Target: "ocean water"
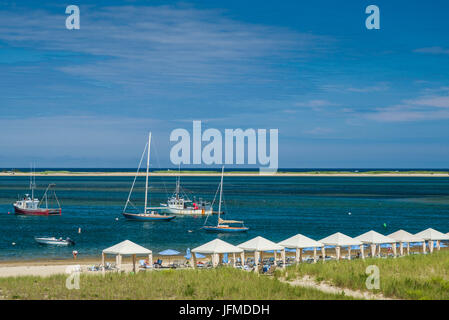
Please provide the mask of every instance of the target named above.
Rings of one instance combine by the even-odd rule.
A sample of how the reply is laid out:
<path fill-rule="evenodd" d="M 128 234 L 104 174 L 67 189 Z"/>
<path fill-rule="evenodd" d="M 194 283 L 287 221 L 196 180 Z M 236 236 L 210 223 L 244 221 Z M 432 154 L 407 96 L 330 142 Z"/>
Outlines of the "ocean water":
<path fill-rule="evenodd" d="M 218 237 L 235 245 L 259 235 L 274 241 L 280 241 L 296 234 L 301 233 L 317 240 L 338 231 L 354 237 L 372 229 L 387 235 L 401 228 L 413 233 L 431 227 L 444 232 L 449 232 L 449 178 L 366 177 L 224 177 L 225 218 L 243 220 L 250 232 L 239 234 L 223 234 Z M 133 177 L 37 177 L 37 197 L 41 197 L 48 183 L 55 183 L 57 194 L 62 206 L 62 215 L 50 217 L 17 216 L 13 214 L 12 203 L 27 190 L 29 181 L 28 177 L 0 177 L 0 259 L 69 258 L 75 248 L 81 257 L 90 256 L 100 256 L 101 250 L 123 240 L 128 239 L 151 249 L 156 253 L 165 249 L 175 249 L 182 252 L 213 239 L 218 236 L 200 230 L 205 221 L 204 217 L 178 217 L 169 222 L 141 222 L 127 221 L 121 215 Z M 182 177 L 182 186 L 192 199 L 194 195 L 210 200 L 214 199 L 220 177 Z M 173 192 L 175 185 L 175 177 L 150 177 L 151 206 L 157 206 Z M 34 236 L 72 237 L 76 242 L 75 247 L 54 247 L 38 245 L 34 240 Z M 132 199 L 136 205 L 143 205 L 144 177 L 137 180 Z M 217 216 L 208 217 L 208 223 L 216 223 Z M 78 227 L 83 231 L 78 234 Z"/>

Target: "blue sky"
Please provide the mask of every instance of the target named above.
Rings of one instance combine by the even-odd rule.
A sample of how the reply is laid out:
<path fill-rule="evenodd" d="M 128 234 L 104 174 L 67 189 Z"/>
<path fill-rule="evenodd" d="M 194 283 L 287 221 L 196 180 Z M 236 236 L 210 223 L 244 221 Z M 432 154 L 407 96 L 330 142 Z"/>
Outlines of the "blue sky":
<path fill-rule="evenodd" d="M 449 126 L 449 23 L 447 16 L 449 5 L 448 1 L 281 1 L 137 1 L 79 1 L 68 3 L 47 0 L 45 5 L 34 1 L 1 1 L 0 18 L 0 167 L 28 167 L 31 161 L 42 167 L 136 167 L 147 131 L 152 130 L 158 159 L 156 166 L 169 166 L 170 132 L 177 127 L 191 130 L 192 120 L 202 120 L 204 128 L 279 128 L 279 166 L 305 168 L 447 168 Z M 81 12 L 81 30 L 65 29 L 65 7 L 70 4 L 79 5 Z M 370 3 L 379 6 L 381 15 L 381 30 L 367 30 L 365 9 Z"/>

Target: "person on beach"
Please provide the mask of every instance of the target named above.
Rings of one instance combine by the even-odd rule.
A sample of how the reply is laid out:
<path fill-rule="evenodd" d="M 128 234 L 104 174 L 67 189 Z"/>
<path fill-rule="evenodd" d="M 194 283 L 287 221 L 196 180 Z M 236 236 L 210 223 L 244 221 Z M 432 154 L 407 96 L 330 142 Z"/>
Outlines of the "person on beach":
<path fill-rule="evenodd" d="M 71 253 L 73 254 L 73 258 L 76 260 L 78 252 L 75 250 Z"/>

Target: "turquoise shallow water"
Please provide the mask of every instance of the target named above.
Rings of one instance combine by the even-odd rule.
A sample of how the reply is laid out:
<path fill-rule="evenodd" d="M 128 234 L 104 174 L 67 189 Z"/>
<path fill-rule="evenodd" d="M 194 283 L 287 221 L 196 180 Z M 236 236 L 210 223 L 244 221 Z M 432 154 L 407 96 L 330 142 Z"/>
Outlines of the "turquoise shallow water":
<path fill-rule="evenodd" d="M 227 218 L 244 220 L 250 231 L 245 234 L 218 235 L 224 240 L 236 244 L 260 235 L 277 242 L 300 232 L 317 240 L 338 231 L 354 237 L 371 229 L 386 234 L 401 228 L 413 232 L 432 227 L 443 232 L 449 232 L 449 178 L 397 178 L 377 177 L 373 178 L 349 177 L 225 177 L 224 190 Z M 56 182 L 57 193 L 63 208 L 63 215 L 53 217 L 30 217 L 14 215 L 12 205 L 18 195 L 27 192 L 28 177 L 0 177 L 0 259 L 67 258 L 75 248 L 81 256 L 99 255 L 101 250 L 122 240 L 129 239 L 158 252 L 169 248 L 184 252 L 187 247 L 193 248 L 217 236 L 199 230 L 205 218 L 179 217 L 170 222 L 146 223 L 127 221 L 120 215 L 132 181 L 131 177 L 37 177 L 38 193 L 40 198 L 47 183 Z M 183 177 L 182 186 L 194 195 L 213 200 L 219 181 L 219 177 Z M 158 205 L 174 190 L 175 178 L 167 177 L 151 177 L 151 205 Z M 38 245 L 32 238 L 45 235 L 70 237 L 76 241 L 76 247 L 48 247 Z M 140 178 L 137 183 L 133 199 L 135 203 L 142 204 L 144 179 Z M 215 216 L 208 219 L 213 223 L 217 220 Z M 77 233 L 78 228 L 82 228 L 82 234 Z"/>

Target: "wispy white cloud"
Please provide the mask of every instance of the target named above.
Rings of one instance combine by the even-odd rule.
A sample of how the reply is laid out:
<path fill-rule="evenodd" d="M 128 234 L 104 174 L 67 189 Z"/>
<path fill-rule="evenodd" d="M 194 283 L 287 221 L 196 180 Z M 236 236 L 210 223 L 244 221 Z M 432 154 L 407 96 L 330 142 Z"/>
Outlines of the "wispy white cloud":
<path fill-rule="evenodd" d="M 426 96 L 422 97 L 418 97 L 413 99 L 408 99 L 404 100 L 399 104 L 382 108 L 378 108 L 373 112 L 366 113 L 364 117 L 377 121 L 394 122 L 419 121 L 430 120 L 440 120 L 449 118 L 449 96 Z"/>
<path fill-rule="evenodd" d="M 449 49 L 446 49 L 439 46 L 433 46 L 435 47 L 431 47 L 419 48 L 412 51 L 418 53 L 439 54 L 448 55 L 449 55 Z"/>
<path fill-rule="evenodd" d="M 389 87 L 386 83 L 382 83 L 380 84 L 371 86 L 359 87 L 348 87 L 346 90 L 350 92 L 368 93 L 375 92 L 385 91 L 389 89 Z"/>
<path fill-rule="evenodd" d="M 42 11 L 25 12 L 18 14 L 5 11 L 0 13 L 0 39 L 11 44 L 31 47 L 38 45 L 40 49 L 49 50 L 68 51 L 97 57 L 94 61 L 79 63 L 79 59 L 58 69 L 68 74 L 140 88 L 162 83 L 187 82 L 193 83 L 239 81 L 263 81 L 259 72 L 271 74 L 269 61 L 273 58 L 307 57 L 323 49 L 329 43 L 326 38 L 305 33 L 294 32 L 284 28 L 244 23 L 228 18 L 220 11 L 167 6 L 152 7 L 130 6 L 97 8 L 81 7 L 82 21 L 80 30 L 66 30 L 64 26 L 64 15 L 57 15 Z"/>
<path fill-rule="evenodd" d="M 310 100 L 303 102 L 299 102 L 295 103 L 296 106 L 305 107 L 315 108 L 316 107 L 320 107 L 335 106 L 339 104 L 327 100 L 321 99 L 313 99 L 315 100 Z"/>
<path fill-rule="evenodd" d="M 329 84 L 323 85 L 321 86 L 321 90 L 325 91 L 326 92 L 338 92 L 342 93 L 346 92 L 351 93 L 368 93 L 386 91 L 390 89 L 390 88 L 389 84 L 385 82 L 381 82 L 374 85 L 364 86 L 342 85 Z"/>
<path fill-rule="evenodd" d="M 304 108 L 310 108 L 310 109 L 318 112 L 321 111 L 326 108 L 339 106 L 339 104 L 328 100 L 322 99 L 314 99 L 310 100 L 304 101 L 294 103 L 294 106 Z M 293 109 L 288 109 L 291 110 Z"/>
<path fill-rule="evenodd" d="M 436 96 L 432 97 L 425 97 L 409 100 L 405 100 L 405 103 L 416 106 L 425 106 L 441 108 L 449 108 L 449 96 Z"/>
<path fill-rule="evenodd" d="M 326 135 L 334 132 L 334 129 L 325 127 L 315 127 L 315 128 L 307 130 L 304 131 L 305 134 L 312 135 Z"/>

